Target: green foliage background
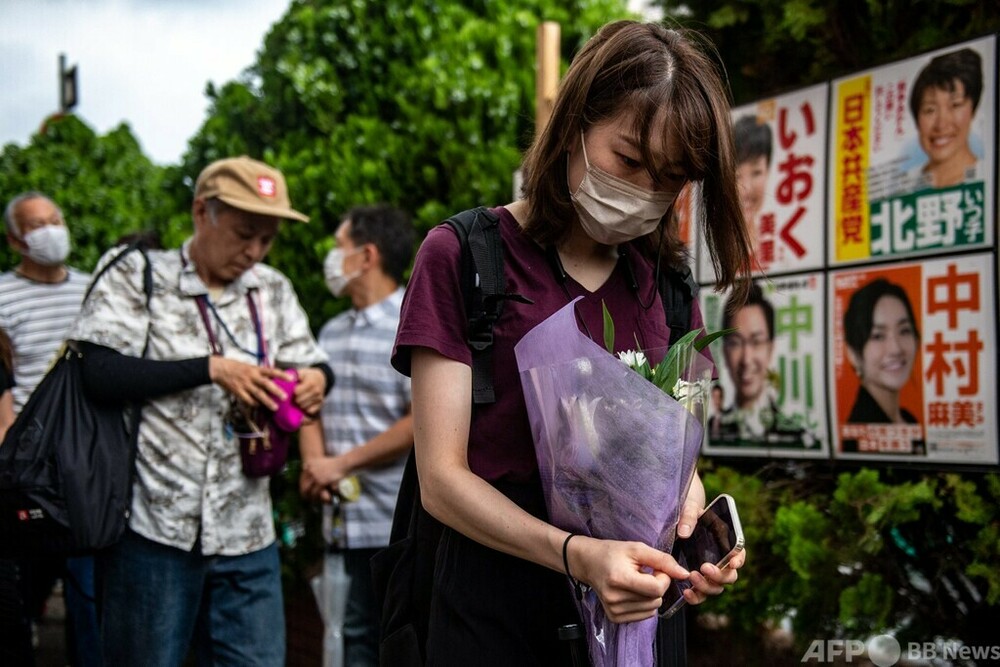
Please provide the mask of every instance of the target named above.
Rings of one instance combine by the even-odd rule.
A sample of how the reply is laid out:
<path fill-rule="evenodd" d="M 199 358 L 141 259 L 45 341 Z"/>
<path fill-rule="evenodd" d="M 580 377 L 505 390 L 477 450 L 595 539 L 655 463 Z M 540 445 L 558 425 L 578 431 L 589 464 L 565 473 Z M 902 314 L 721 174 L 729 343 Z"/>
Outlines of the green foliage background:
<path fill-rule="evenodd" d="M 319 324 L 340 308 L 324 289 L 319 269 L 335 225 L 350 206 L 384 201 L 411 211 L 421 234 L 453 212 L 479 204 L 501 204 L 511 200 L 512 175 L 533 132 L 535 33 L 541 19 L 560 21 L 567 58 L 594 30 L 608 20 L 626 15 L 623 0 L 542 0 L 443 2 L 428 0 L 350 0 L 343 2 L 297 0 L 268 34 L 256 64 L 239 80 L 207 91 L 213 103 L 210 118 L 192 140 L 181 169 L 190 178 L 207 163 L 225 155 L 247 153 L 283 168 L 296 204 L 314 219 L 309 225 L 283 237 L 273 250 L 269 261 L 294 279 L 306 309 Z"/>
<path fill-rule="evenodd" d="M 723 465 L 707 460 L 701 469 L 708 499 L 724 491 L 736 499 L 748 546 L 748 558 L 736 585 L 727 593 L 696 608 L 695 613 L 726 614 L 737 633 L 752 643 L 765 627 L 774 627 L 789 617 L 797 644 L 795 655 L 800 657 L 813 639 L 860 639 L 892 629 L 900 643 L 929 641 L 935 637 L 954 637 L 969 643 L 990 642 L 1000 606 L 1000 474 L 918 472 L 888 468 L 837 467 L 824 463 L 773 463 L 760 468 L 744 462 Z"/>
<path fill-rule="evenodd" d="M 73 246 L 70 261 L 75 265 L 90 270 L 105 250 L 124 234 L 157 226 L 157 222 L 169 211 L 169 202 L 161 189 L 164 172 L 144 155 L 127 125 L 122 125 L 101 137 L 75 116 L 49 118 L 44 132 L 35 135 L 30 145 L 24 148 L 9 143 L 0 154 L 0 192 L 4 206 L 11 197 L 23 191 L 36 190 L 51 195 L 63 210 L 71 232 Z M 0 250 L 0 267 L 6 270 L 17 264 L 19 257 L 5 242 Z"/>
<path fill-rule="evenodd" d="M 154 228 L 172 248 L 189 235 L 193 180 L 205 165 L 220 157 L 245 153 L 280 167 L 287 176 L 295 206 L 313 217 L 311 224 L 284 228 L 268 260 L 294 280 L 315 329 L 347 304 L 331 298 L 322 283 L 321 263 L 337 221 L 353 205 L 384 201 L 410 210 L 421 233 L 451 213 L 473 205 L 506 203 L 511 197 L 511 176 L 533 133 L 535 28 L 542 19 L 561 23 L 563 63 L 602 23 L 627 16 L 624 0 L 295 0 L 267 36 L 255 61 L 238 80 L 205 87 L 212 108 L 179 164 L 160 167 L 149 162 L 126 124 L 101 137 L 75 116 L 52 117 L 26 147 L 8 144 L 0 153 L 0 196 L 4 201 L 26 188 L 48 192 L 63 208 L 75 243 L 70 263 L 88 270 L 121 234 Z M 736 497 L 746 530 L 750 559 L 732 591 L 693 610 L 695 614 L 725 613 L 736 633 L 756 642 L 763 628 L 790 616 L 798 639 L 857 638 L 891 629 L 917 642 L 941 635 L 974 641 L 987 635 L 981 619 L 997 618 L 1000 605 L 1000 483 L 996 474 L 923 472 L 863 468 L 837 469 L 830 464 L 705 463 L 709 497 L 722 490 Z M 671 21 L 702 30 L 716 42 L 738 104 L 1000 29 L 995 3 L 984 0 L 939 0 L 918 4 L 870 0 L 707 0 L 695 3 L 661 2 Z M 287 581 L 296 582 L 315 565 L 320 551 L 317 509 L 303 505 L 297 495 L 298 460 L 273 485 Z M 11 268 L 18 258 L 3 244 L 0 267 Z"/>
<path fill-rule="evenodd" d="M 906 0 L 747 0 L 653 0 L 653 4 L 683 25 L 702 31 L 714 42 L 727 69 L 736 105 L 742 105 L 789 89 L 800 88 L 874 66 L 1000 30 L 1000 14 L 995 0 L 937 0 L 918 2 Z"/>

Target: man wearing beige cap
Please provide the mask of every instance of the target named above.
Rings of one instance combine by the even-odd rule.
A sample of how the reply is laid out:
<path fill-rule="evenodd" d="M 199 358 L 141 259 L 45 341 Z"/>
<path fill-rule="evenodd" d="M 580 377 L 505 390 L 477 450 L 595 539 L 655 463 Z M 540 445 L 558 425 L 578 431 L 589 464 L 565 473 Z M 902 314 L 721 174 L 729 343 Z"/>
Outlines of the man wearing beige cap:
<path fill-rule="evenodd" d="M 123 539 L 98 557 L 104 662 L 113 665 L 180 665 L 187 655 L 198 655 L 200 664 L 284 665 L 284 623 L 279 564 L 267 477 L 249 477 L 242 467 L 238 434 L 245 429 L 232 405 L 261 406 L 273 411 L 285 395 L 274 380 L 295 369 L 299 378 L 292 399 L 305 414 L 316 414 L 334 379 L 288 278 L 261 262 L 272 245 L 282 220 L 307 222 L 308 218 L 292 208 L 283 174 L 261 162 L 239 156 L 207 165 L 197 180 L 192 208 L 194 234 L 180 249 L 148 252 L 153 288 L 148 304 L 143 288 L 146 260 L 137 252 L 127 254 L 103 275 L 87 300 L 70 337 L 81 342 L 87 391 L 97 399 L 140 401 L 142 407 L 129 528 Z M 122 250 L 116 248 L 101 259 L 100 268 Z"/>

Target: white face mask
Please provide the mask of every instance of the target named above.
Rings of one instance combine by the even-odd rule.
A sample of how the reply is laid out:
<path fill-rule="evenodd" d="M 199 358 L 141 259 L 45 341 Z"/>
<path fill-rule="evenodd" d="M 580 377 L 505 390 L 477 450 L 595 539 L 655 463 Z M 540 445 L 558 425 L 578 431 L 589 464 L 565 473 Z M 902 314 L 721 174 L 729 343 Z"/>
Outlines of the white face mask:
<path fill-rule="evenodd" d="M 586 167 L 586 172 L 577 190 L 571 196 L 574 206 L 584 230 L 593 240 L 606 245 L 617 245 L 648 234 L 656 228 L 676 197 L 677 193 L 659 192 L 650 192 L 631 183 L 608 173 L 590 164 L 586 152 L 586 148 L 581 130 L 581 141 Z"/>
<path fill-rule="evenodd" d="M 23 240 L 28 247 L 26 256 L 36 263 L 45 266 L 54 266 L 62 264 L 68 256 L 70 249 L 70 242 L 68 230 L 64 225 L 44 225 L 24 235 Z"/>
<path fill-rule="evenodd" d="M 344 262 L 345 258 L 363 250 L 363 248 L 356 248 L 347 253 L 341 248 L 332 248 L 326 257 L 324 263 L 324 276 L 326 284 L 331 293 L 336 297 L 342 296 L 349 282 L 355 278 L 361 275 L 362 271 L 356 271 L 349 275 L 344 275 Z"/>

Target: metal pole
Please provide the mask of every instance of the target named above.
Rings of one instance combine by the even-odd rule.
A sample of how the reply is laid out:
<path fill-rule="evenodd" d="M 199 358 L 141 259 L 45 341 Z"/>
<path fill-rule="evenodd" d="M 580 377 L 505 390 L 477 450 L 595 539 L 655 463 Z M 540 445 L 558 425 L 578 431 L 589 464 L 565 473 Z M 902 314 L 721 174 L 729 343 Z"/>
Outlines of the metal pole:
<path fill-rule="evenodd" d="M 77 65 L 67 68 L 65 54 L 60 54 L 59 59 L 59 80 L 60 114 L 66 114 L 77 105 L 78 99 L 77 74 Z"/>
<path fill-rule="evenodd" d="M 59 59 L 58 86 L 59 94 L 59 109 L 61 113 L 67 112 L 66 101 L 65 74 L 66 68 L 66 55 L 60 52 Z"/>

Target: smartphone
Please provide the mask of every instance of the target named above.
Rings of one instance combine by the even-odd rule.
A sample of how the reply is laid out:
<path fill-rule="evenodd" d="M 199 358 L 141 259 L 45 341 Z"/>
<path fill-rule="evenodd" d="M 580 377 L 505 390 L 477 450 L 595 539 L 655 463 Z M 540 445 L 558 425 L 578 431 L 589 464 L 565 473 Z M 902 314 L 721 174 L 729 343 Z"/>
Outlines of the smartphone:
<path fill-rule="evenodd" d="M 690 571 L 699 570 L 702 564 L 709 562 L 723 569 L 744 547 L 744 538 L 734 499 L 727 494 L 720 494 L 706 508 L 699 518 L 692 533 L 688 538 L 675 540 L 672 554 L 680 565 Z M 659 611 L 660 618 L 668 618 L 681 609 L 686 602 L 682 592 L 692 586 L 688 580 L 672 580 Z"/>

